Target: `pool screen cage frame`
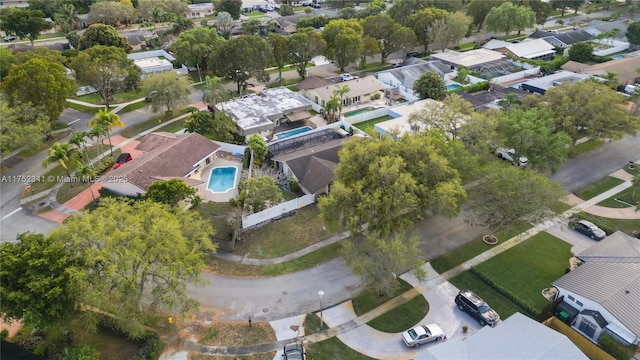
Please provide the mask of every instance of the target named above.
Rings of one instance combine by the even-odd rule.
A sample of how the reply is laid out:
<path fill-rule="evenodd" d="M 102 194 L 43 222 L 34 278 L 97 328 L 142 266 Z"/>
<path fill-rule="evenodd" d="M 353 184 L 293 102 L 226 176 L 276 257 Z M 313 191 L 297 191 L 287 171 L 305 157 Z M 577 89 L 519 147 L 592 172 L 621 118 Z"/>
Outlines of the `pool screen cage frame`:
<path fill-rule="evenodd" d="M 329 141 L 342 138 L 343 136 L 338 133 L 333 129 L 325 129 L 325 130 L 308 134 L 304 133 L 291 138 L 286 138 L 275 143 L 268 145 L 268 160 L 270 160 L 274 157 L 283 154 L 289 153 L 310 147 L 322 144 Z"/>

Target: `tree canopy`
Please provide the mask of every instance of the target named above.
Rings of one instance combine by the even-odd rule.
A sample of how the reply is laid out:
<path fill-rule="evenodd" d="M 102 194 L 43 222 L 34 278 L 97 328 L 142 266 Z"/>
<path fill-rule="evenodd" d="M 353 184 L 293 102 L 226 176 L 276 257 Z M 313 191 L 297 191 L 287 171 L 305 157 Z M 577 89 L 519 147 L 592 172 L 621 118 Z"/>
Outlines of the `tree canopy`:
<path fill-rule="evenodd" d="M 142 83 L 142 90 L 150 97 L 152 110 L 156 112 L 163 107 L 169 112 L 174 110 L 175 108 L 189 103 L 192 90 L 188 79 L 183 75 L 179 75 L 172 71 L 167 71 L 154 74 L 148 74 L 144 79 Z"/>
<path fill-rule="evenodd" d="M 442 77 L 435 73 L 431 72 L 426 72 L 418 79 L 414 82 L 414 90 L 418 95 L 422 99 L 430 98 L 431 99 L 438 100 L 442 98 L 446 93 L 446 85 Z"/>
<path fill-rule="evenodd" d="M 215 9 L 216 13 L 225 12 L 229 13 L 232 17 L 235 20 L 239 19 L 241 14 L 242 0 L 221 0 L 216 3 Z"/>
<path fill-rule="evenodd" d="M 326 44 L 321 35 L 309 28 L 300 30 L 288 38 L 288 48 L 291 61 L 296 67 L 299 75 L 304 79 L 306 76 L 306 67 L 313 57 L 321 55 L 325 49 Z"/>
<path fill-rule="evenodd" d="M 17 101 L 23 103 L 30 103 L 37 107 L 41 107 L 46 113 L 47 117 L 52 124 L 57 122 L 66 105 L 66 99 L 74 94 L 75 90 L 75 83 L 73 79 L 69 79 L 66 75 L 66 70 L 62 64 L 45 60 L 45 58 L 35 57 L 25 62 L 12 66 L 8 74 L 3 80 L 1 86 L 3 91 L 7 94 L 7 98 L 10 106 L 14 106 Z"/>
<path fill-rule="evenodd" d="M 107 46 L 111 46 L 123 49 L 127 53 L 132 52 L 132 47 L 124 37 L 120 35 L 114 27 L 107 25 L 98 23 L 90 25 L 80 36 L 78 42 L 78 50 L 85 50 L 93 47 L 97 45 Z"/>
<path fill-rule="evenodd" d="M 231 143 L 235 141 L 237 134 L 237 128 L 235 123 L 229 114 L 223 111 L 218 111 L 213 114 L 208 112 L 195 112 L 188 117 L 185 122 L 185 128 L 190 132 L 198 133 L 213 140 Z"/>
<path fill-rule="evenodd" d="M 66 251 L 63 243 L 55 241 L 52 237 L 27 232 L 18 235 L 16 243 L 6 242 L 0 245 L 0 296 L 2 300 L 0 304 L 0 311 L 5 319 L 18 320 L 37 327 L 68 321 L 74 310 L 78 293 L 72 273 L 69 269 L 76 265 L 75 260 Z"/>
<path fill-rule="evenodd" d="M 640 22 L 636 21 L 628 25 L 627 30 L 625 34 L 629 42 L 634 45 L 640 45 Z"/>
<path fill-rule="evenodd" d="M 216 70 L 213 62 L 214 54 L 222 45 L 222 40 L 217 34 L 215 28 L 198 27 L 194 29 L 188 30 L 181 33 L 171 46 L 172 51 L 176 54 L 176 60 L 190 67 L 198 67 L 202 70 L 209 68 Z"/>
<path fill-rule="evenodd" d="M 594 47 L 591 43 L 585 42 L 580 42 L 573 44 L 569 49 L 568 54 L 570 60 L 578 62 L 585 63 L 591 61 L 594 57 L 593 53 Z"/>
<path fill-rule="evenodd" d="M 403 215 L 410 211 L 415 211 L 420 214 L 430 210 L 438 211 L 446 215 L 457 215 L 465 195 L 458 172 L 450 166 L 442 150 L 435 146 L 443 143 L 434 139 L 431 134 L 424 133 L 411 136 L 404 136 L 397 141 L 388 137 L 380 141 L 366 140 L 353 140 L 345 143 L 339 153 L 340 161 L 335 173 L 335 177 L 332 189 L 328 196 L 319 199 L 319 206 L 322 220 L 331 227 L 339 224 L 353 233 L 360 233 L 363 225 L 368 223 L 368 229 L 383 236 L 406 228 L 410 223 L 408 217 Z"/>
<path fill-rule="evenodd" d="M 181 179 L 169 179 L 171 180 L 157 181 L 153 182 L 147 189 L 144 195 L 144 199 L 145 199 L 175 207 L 182 204 L 187 207 L 196 206 L 200 203 L 201 199 L 198 195 L 196 189 L 187 185 L 185 181 Z"/>
<path fill-rule="evenodd" d="M 225 76 L 230 78 L 237 84 L 237 91 L 240 95 L 242 88 L 247 87 L 247 82 L 250 78 L 255 77 L 259 80 L 265 82 L 268 78 L 268 73 L 264 70 L 272 64 L 273 53 L 270 45 L 264 39 L 257 35 L 245 35 L 243 36 L 233 37 L 224 43 L 217 55 L 219 68 L 214 70 L 221 76 Z"/>
<path fill-rule="evenodd" d="M 466 34 L 469 30 L 472 20 L 471 18 L 462 12 L 457 12 L 453 13 L 449 13 L 442 19 L 436 20 L 433 25 L 434 45 L 444 52 L 449 45 L 458 45 L 461 39 L 463 39 Z"/>
<path fill-rule="evenodd" d="M 47 21 L 42 11 L 38 10 L 34 10 L 17 8 L 7 8 L 0 12 L 0 29 L 6 33 L 29 39 L 33 48 L 34 42 L 42 32 L 53 28 L 54 23 Z"/>
<path fill-rule="evenodd" d="M 214 231 L 208 223 L 200 218 L 196 213 L 145 200 L 131 202 L 124 199 L 102 199 L 98 208 L 91 212 L 82 211 L 69 219 L 51 234 L 59 243 L 64 244 L 73 259 L 81 259 L 80 263 L 69 269 L 82 290 L 80 300 L 84 304 L 92 306 L 115 316 L 115 325 L 134 338 L 143 331 L 143 301 L 152 308 L 180 312 L 194 310 L 196 301 L 186 296 L 186 284 L 199 281 L 207 251 L 214 251 L 216 247 L 211 241 Z"/>
<path fill-rule="evenodd" d="M 410 28 L 402 26 L 387 14 L 377 14 L 379 15 L 370 16 L 364 19 L 362 23 L 364 35 L 369 36 L 377 40 L 381 56 L 382 63 L 384 63 L 389 55 L 398 51 L 406 50 L 415 43 L 415 35 Z"/>
<path fill-rule="evenodd" d="M 573 83 L 564 83 L 559 86 L 548 89 L 538 102 L 538 107 L 550 109 L 554 113 L 557 131 L 563 131 L 571 137 L 571 150 L 576 143 L 582 137 L 589 137 L 603 139 L 615 139 L 627 134 L 635 134 L 640 127 L 638 120 L 623 106 L 624 96 L 605 85 L 590 81 L 582 81 Z"/>
<path fill-rule="evenodd" d="M 82 84 L 90 85 L 96 89 L 107 107 L 115 93 L 125 90 L 129 90 L 137 87 L 140 81 L 141 69 L 134 64 L 133 60 L 128 59 L 125 52 L 122 48 L 111 46 L 96 45 L 86 50 L 82 51 L 70 62 L 69 67 L 76 71 L 77 80 Z"/>
<path fill-rule="evenodd" d="M 505 33 L 505 40 L 507 40 L 509 33 L 516 30 L 520 31 L 534 26 L 536 21 L 535 14 L 530 8 L 519 5 L 515 5 L 511 2 L 504 2 L 501 5 L 490 10 L 485 19 L 484 24 L 490 30 Z"/>
<path fill-rule="evenodd" d="M 364 44 L 363 37 L 363 29 L 359 22 L 353 19 L 351 20 L 337 19 L 329 22 L 324 28 L 322 32 L 322 36 L 327 46 L 325 52 L 327 58 L 334 60 L 340 71 L 344 71 L 344 68 L 359 58 L 362 52 Z"/>
<path fill-rule="evenodd" d="M 132 5 L 117 1 L 100 1 L 91 5 L 88 15 L 90 21 L 94 24 L 100 23 L 115 26 L 121 23 L 128 24 L 133 20 L 135 11 Z M 107 45 L 106 43 L 101 45 Z"/>
<path fill-rule="evenodd" d="M 35 107 L 30 103 L 23 103 L 18 101 L 14 101 L 12 106 L 6 101 L 4 96 L 0 96 L 0 114 L 2 114 L 2 131 L 0 131 L 0 150 L 2 153 L 23 147 L 30 149 L 36 149 L 43 143 L 42 139 L 47 136 L 52 128 L 52 124 L 49 120 L 44 109 Z"/>
<path fill-rule="evenodd" d="M 466 9 L 466 14 L 470 16 L 473 20 L 473 24 L 477 26 L 477 31 L 480 31 L 484 23 L 486 17 L 490 10 L 501 5 L 505 0 L 473 0 L 467 4 Z"/>
<path fill-rule="evenodd" d="M 238 202 L 242 205 L 244 209 L 250 213 L 256 213 L 264 210 L 269 207 L 276 205 L 282 201 L 282 194 L 275 181 L 271 176 L 261 176 L 248 179 L 239 185 L 239 191 Z"/>
<path fill-rule="evenodd" d="M 427 8 L 419 11 L 408 18 L 407 25 L 409 27 L 413 30 L 417 40 L 427 49 L 430 44 L 434 41 L 436 35 L 433 27 L 437 20 L 443 20 L 447 16 L 448 12 L 444 10 L 432 8 Z"/>

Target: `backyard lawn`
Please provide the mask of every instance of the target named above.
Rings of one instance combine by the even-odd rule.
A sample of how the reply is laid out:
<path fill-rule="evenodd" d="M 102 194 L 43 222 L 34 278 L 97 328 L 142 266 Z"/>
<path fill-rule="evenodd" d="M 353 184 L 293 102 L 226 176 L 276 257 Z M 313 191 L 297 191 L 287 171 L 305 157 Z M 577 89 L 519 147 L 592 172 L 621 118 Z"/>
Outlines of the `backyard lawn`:
<path fill-rule="evenodd" d="M 379 137 L 378 136 L 377 132 L 375 132 L 374 127 L 375 124 L 386 121 L 392 119 L 392 117 L 388 115 L 385 115 L 380 117 L 369 120 L 355 124 L 353 125 L 357 128 L 365 132 L 371 136 L 375 138 Z"/>

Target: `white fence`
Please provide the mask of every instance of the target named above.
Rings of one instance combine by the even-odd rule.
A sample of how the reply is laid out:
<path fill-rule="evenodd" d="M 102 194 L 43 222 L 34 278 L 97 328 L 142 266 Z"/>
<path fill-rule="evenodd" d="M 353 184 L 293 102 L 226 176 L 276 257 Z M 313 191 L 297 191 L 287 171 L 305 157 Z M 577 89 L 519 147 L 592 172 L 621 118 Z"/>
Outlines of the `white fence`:
<path fill-rule="evenodd" d="M 252 214 L 242 218 L 242 228 L 244 229 L 264 223 L 272 219 L 280 217 L 289 212 L 302 208 L 315 202 L 315 198 L 313 194 L 309 194 L 280 204 L 257 213 Z"/>
<path fill-rule="evenodd" d="M 491 79 L 491 83 L 497 84 L 501 84 L 512 81 L 525 78 L 529 76 L 535 75 L 540 73 L 540 67 L 535 67 L 530 69 L 529 69 L 514 73 L 513 73 L 498 77 Z"/>
<path fill-rule="evenodd" d="M 595 46 L 597 50 L 598 44 L 606 46 L 608 48 L 593 51 L 593 55 L 598 56 L 605 56 L 621 52 L 626 50 L 630 48 L 630 43 L 611 39 L 603 39 L 599 40 L 595 40 L 591 41 Z"/>
<path fill-rule="evenodd" d="M 377 109 L 351 116 L 347 117 L 343 115 L 343 120 L 351 124 L 355 124 L 373 119 L 383 116 L 388 115 L 388 107 Z M 357 109 L 353 111 L 358 111 Z"/>
<path fill-rule="evenodd" d="M 227 152 L 233 154 L 237 154 L 244 155 L 245 150 L 247 146 L 225 143 L 225 142 L 214 141 L 214 143 L 218 144 L 221 148 L 222 151 Z"/>

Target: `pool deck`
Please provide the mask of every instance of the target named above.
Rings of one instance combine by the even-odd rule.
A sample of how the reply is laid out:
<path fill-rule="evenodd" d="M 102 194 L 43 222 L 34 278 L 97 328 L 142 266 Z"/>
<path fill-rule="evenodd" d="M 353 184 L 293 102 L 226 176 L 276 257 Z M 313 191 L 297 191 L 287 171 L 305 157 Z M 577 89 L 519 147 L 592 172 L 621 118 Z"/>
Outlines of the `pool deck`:
<path fill-rule="evenodd" d="M 238 184 L 242 168 L 242 163 L 238 161 L 234 161 L 221 157 L 220 157 L 204 168 L 200 175 L 199 179 L 205 183 L 198 186 L 198 191 L 203 200 L 204 201 L 223 202 L 227 202 L 233 198 L 237 197 L 239 193 L 238 190 Z M 207 186 L 212 169 L 217 167 L 236 167 L 237 170 L 234 188 L 224 193 L 214 193 L 208 190 Z M 196 175 L 191 178 L 196 178 Z"/>

